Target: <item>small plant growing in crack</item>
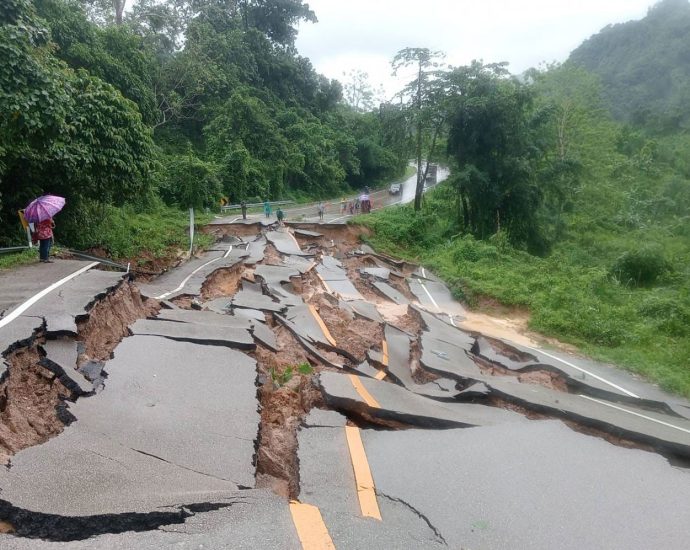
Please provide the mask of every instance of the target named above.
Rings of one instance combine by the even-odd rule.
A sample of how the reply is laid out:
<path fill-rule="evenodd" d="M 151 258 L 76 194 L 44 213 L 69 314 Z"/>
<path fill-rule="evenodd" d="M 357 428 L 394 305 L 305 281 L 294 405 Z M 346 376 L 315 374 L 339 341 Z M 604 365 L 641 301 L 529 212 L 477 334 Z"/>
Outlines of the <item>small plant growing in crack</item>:
<path fill-rule="evenodd" d="M 289 366 L 282 372 L 278 372 L 275 368 L 271 368 L 269 371 L 271 378 L 277 387 L 283 387 L 292 379 L 295 373 L 307 376 L 313 374 L 313 367 L 306 362 L 293 367 L 294 366 Z"/>
<path fill-rule="evenodd" d="M 298 365 L 297 369 L 300 374 L 305 375 L 307 376 L 312 374 L 313 372 L 313 367 L 308 363 L 305 362 Z"/>

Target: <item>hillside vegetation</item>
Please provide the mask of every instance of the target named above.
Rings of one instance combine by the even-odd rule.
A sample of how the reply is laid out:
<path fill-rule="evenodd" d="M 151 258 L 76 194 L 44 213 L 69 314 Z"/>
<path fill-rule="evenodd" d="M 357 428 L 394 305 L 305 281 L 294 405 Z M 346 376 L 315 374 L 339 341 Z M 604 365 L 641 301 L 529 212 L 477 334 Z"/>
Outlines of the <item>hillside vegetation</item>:
<path fill-rule="evenodd" d="M 530 310 L 529 328 L 575 345 L 594 357 L 615 362 L 661 384 L 664 388 L 690 397 L 690 172 L 688 164 L 690 140 L 683 131 L 652 138 L 645 129 L 619 123 L 609 114 L 597 77 L 570 63 L 530 73 L 526 84 L 490 67 L 462 69 L 472 76 L 459 97 L 455 87 L 447 87 L 443 101 L 447 114 L 447 161 L 453 169 L 450 179 L 425 197 L 421 211 L 408 207 L 391 208 L 359 221 L 375 229 L 371 242 L 381 249 L 421 261 L 446 280 L 458 296 L 477 308 L 491 301 Z"/>
<path fill-rule="evenodd" d="M 600 77 L 607 106 L 618 120 L 642 126 L 656 132 L 667 133 L 690 128 L 690 42 L 690 3 L 686 0 L 663 0 L 650 9 L 648 15 L 641 20 L 609 26 L 587 40 L 571 53 L 570 61 L 590 71 Z"/>

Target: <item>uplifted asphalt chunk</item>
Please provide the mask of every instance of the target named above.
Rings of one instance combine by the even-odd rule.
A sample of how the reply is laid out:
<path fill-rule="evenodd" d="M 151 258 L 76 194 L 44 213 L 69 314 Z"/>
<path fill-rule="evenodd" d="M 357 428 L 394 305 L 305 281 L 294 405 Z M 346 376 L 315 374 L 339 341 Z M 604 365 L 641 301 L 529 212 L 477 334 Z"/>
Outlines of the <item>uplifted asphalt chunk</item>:
<path fill-rule="evenodd" d="M 179 309 L 177 310 L 161 310 L 156 319 L 160 320 L 173 321 L 203 325 L 232 328 L 244 328 L 248 329 L 251 325 L 250 321 L 246 318 L 216 313 L 212 311 L 198 311 Z"/>
<path fill-rule="evenodd" d="M 419 363 L 426 369 L 440 376 L 463 380 L 471 379 L 478 380 L 483 378 L 483 373 L 477 365 L 467 354 L 466 350 L 461 347 L 451 344 L 446 341 L 435 338 L 430 332 L 422 332 L 420 340 L 421 355 Z"/>
<path fill-rule="evenodd" d="M 352 300 L 348 302 L 343 302 L 355 314 L 359 316 L 373 321 L 379 323 L 383 322 L 383 319 L 374 304 L 365 300 Z"/>
<path fill-rule="evenodd" d="M 292 307 L 288 310 L 286 318 L 293 323 L 302 336 L 313 343 L 319 343 L 327 345 L 336 345 L 329 340 L 321 325 L 313 313 L 317 313 L 304 303 L 298 306 Z"/>
<path fill-rule="evenodd" d="M 491 389 L 493 395 L 526 408 L 576 421 L 580 424 L 596 428 L 618 437 L 622 437 L 647 444 L 665 452 L 685 457 L 690 457 L 690 420 L 632 406 L 627 404 L 613 403 L 588 396 L 561 392 L 537 385 L 519 383 L 515 379 L 504 377 L 482 377 L 481 381 Z"/>
<path fill-rule="evenodd" d="M 520 415 L 506 410 L 481 405 L 458 403 L 443 403 L 416 394 L 394 384 L 369 378 L 328 372 L 321 372 L 317 380 L 327 404 L 336 410 L 365 415 L 383 420 L 394 421 L 416 426 L 440 429 L 452 427 L 463 427 L 492 425 L 505 422 L 514 422 L 524 420 Z M 353 383 L 353 377 L 377 403 L 367 403 L 363 396 L 359 394 Z"/>
<path fill-rule="evenodd" d="M 373 281 L 372 286 L 377 290 L 385 297 L 397 304 L 402 305 L 409 304 L 410 302 L 404 295 L 390 285 L 384 282 L 378 281 Z"/>
<path fill-rule="evenodd" d="M 262 322 L 256 320 L 252 325 L 252 335 L 255 340 L 273 352 L 278 352 L 278 343 L 274 332 Z"/>
<path fill-rule="evenodd" d="M 231 347 L 232 348 L 250 350 L 255 348 L 255 344 L 248 327 L 244 328 L 237 328 L 225 326 L 209 325 L 162 320 L 153 320 L 145 319 L 136 321 L 130 328 L 131 333 L 135 335 L 154 336 L 159 336 L 185 342 L 192 342 L 200 344 Z"/>
<path fill-rule="evenodd" d="M 338 369 L 344 368 L 344 364 L 335 363 L 330 360 L 313 345 L 303 334 L 295 324 L 284 317 L 277 314 L 273 317 L 291 332 L 306 351 L 313 357 L 325 365 Z"/>
<path fill-rule="evenodd" d="M 91 394 L 94 390 L 94 384 L 86 378 L 83 374 L 76 370 L 77 360 L 78 355 L 77 344 L 74 340 L 67 338 L 62 338 L 54 340 L 47 340 L 42 346 L 46 353 L 46 357 L 41 359 L 41 364 L 56 374 L 62 383 L 71 391 L 78 396 Z"/>
<path fill-rule="evenodd" d="M 268 296 L 247 290 L 244 288 L 236 294 L 232 300 L 232 308 L 238 308 L 255 309 L 279 313 L 284 311 L 286 306 Z"/>
<path fill-rule="evenodd" d="M 318 238 L 323 237 L 323 234 L 321 233 L 316 232 L 302 229 L 295 229 L 294 231 L 295 235 L 302 236 L 300 237 L 305 237 Z"/>
<path fill-rule="evenodd" d="M 297 277 L 300 275 L 300 271 L 292 267 L 265 265 L 261 264 L 256 267 L 255 271 L 255 275 L 263 280 L 267 285 L 279 285 L 283 282 L 289 282 L 292 277 Z"/>
<path fill-rule="evenodd" d="M 391 270 L 387 268 L 381 267 L 369 267 L 367 268 L 362 268 L 359 270 L 362 275 L 368 276 L 373 278 L 380 279 L 385 281 L 389 280 L 391 274 Z"/>
<path fill-rule="evenodd" d="M 314 256 L 312 254 L 302 251 L 294 237 L 286 231 L 276 230 L 278 231 L 268 231 L 265 236 L 268 241 L 273 244 L 280 254 L 303 256 Z"/>
<path fill-rule="evenodd" d="M 247 247 L 247 251 L 249 254 L 244 260 L 245 265 L 254 265 L 259 262 L 263 261 L 265 253 L 265 249 L 267 242 L 264 236 L 259 236 L 248 243 Z"/>
<path fill-rule="evenodd" d="M 442 385 L 437 381 L 419 385 L 414 379 L 410 367 L 410 356 L 411 346 L 410 337 L 404 332 L 388 324 L 384 328 L 384 336 L 387 343 L 388 355 L 386 369 L 392 378 L 412 392 L 434 398 L 453 399 L 458 393 L 455 389 L 453 383 L 446 386 Z"/>
<path fill-rule="evenodd" d="M 410 306 L 411 312 L 419 316 L 422 322 L 423 328 L 427 331 L 432 332 L 435 338 L 445 341 L 454 345 L 461 346 L 470 352 L 476 338 L 466 331 L 450 324 L 448 316 L 443 314 L 434 314 L 424 310 L 416 305 L 412 304 Z"/>
<path fill-rule="evenodd" d="M 539 365 L 539 360 L 534 355 L 520 352 L 518 349 L 503 343 L 504 353 L 502 353 L 494 347 L 486 337 L 478 336 L 472 348 L 472 353 L 490 362 L 501 366 L 507 369 L 515 371 L 520 371 L 530 366 Z"/>
<path fill-rule="evenodd" d="M 438 281 L 422 280 L 414 277 L 406 279 L 410 290 L 424 307 L 430 311 L 435 312 L 442 312 L 448 314 L 462 317 L 465 313 L 465 309 L 455 300 L 446 285 Z"/>

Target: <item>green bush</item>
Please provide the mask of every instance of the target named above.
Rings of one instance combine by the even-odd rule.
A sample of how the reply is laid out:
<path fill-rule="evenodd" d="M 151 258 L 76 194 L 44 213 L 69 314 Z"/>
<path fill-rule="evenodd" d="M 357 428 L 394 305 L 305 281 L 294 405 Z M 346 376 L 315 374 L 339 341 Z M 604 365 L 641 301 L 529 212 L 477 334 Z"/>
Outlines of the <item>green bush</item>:
<path fill-rule="evenodd" d="M 661 277 L 670 271 L 670 266 L 664 256 L 663 252 L 660 248 L 651 246 L 638 249 L 630 250 L 622 254 L 616 261 L 612 267 L 611 271 L 614 277 L 623 284 L 637 286 L 650 286 L 657 282 Z"/>

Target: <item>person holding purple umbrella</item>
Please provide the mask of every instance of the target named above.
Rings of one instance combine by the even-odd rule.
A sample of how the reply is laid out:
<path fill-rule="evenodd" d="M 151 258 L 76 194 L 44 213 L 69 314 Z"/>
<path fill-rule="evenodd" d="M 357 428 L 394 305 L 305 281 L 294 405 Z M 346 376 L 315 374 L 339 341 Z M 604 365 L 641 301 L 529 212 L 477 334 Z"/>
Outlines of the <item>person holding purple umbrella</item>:
<path fill-rule="evenodd" d="M 50 249 L 53 242 L 53 231 L 55 224 L 52 217 L 60 211 L 65 205 L 65 200 L 63 197 L 47 194 L 32 201 L 24 210 L 24 215 L 27 221 L 32 222 L 36 224 L 36 228 L 34 233 L 35 239 L 39 241 L 39 257 L 41 262 L 46 263 L 53 263 L 49 258 Z"/>
<path fill-rule="evenodd" d="M 39 242 L 39 254 L 40 262 L 45 263 L 53 263 L 53 261 L 49 259 L 49 255 L 53 240 L 53 231 L 55 224 L 52 218 L 48 218 L 38 223 L 36 227 L 36 235 Z"/>

